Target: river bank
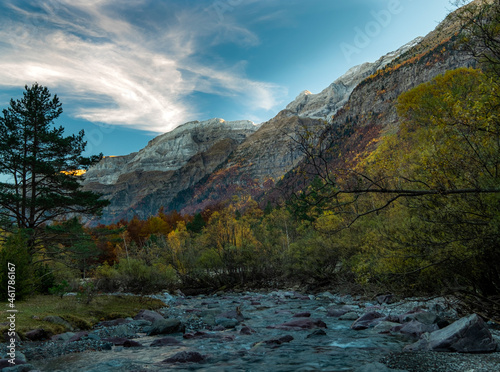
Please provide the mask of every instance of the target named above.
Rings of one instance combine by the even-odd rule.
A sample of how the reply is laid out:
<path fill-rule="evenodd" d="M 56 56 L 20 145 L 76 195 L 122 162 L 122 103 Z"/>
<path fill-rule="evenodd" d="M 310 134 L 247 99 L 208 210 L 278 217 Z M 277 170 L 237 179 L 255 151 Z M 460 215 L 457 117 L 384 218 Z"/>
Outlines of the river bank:
<path fill-rule="evenodd" d="M 166 306 L 156 312 L 142 312 L 139 316 L 100 323 L 90 331 L 61 334 L 50 341 L 22 342 L 19 348 L 31 367 L 23 367 L 43 371 L 158 371 L 167 369 L 178 370 L 222 371 L 390 371 L 398 370 L 417 371 L 465 371 L 470 367 L 477 371 L 493 371 L 500 364 L 500 353 L 468 354 L 425 352 L 403 352 L 404 348 L 415 343 L 425 329 L 444 327 L 458 318 L 451 302 L 442 298 L 430 300 L 410 299 L 393 303 L 390 297 L 367 301 L 356 297 L 335 295 L 328 292 L 313 295 L 289 291 L 274 291 L 263 293 L 252 292 L 191 296 L 163 294 L 155 297 L 164 301 Z M 353 327 L 353 323 L 362 316 L 371 312 L 382 315 L 365 326 Z M 500 339 L 500 334 L 493 327 L 489 327 L 495 338 Z M 397 327 L 410 324 L 414 329 L 405 331 Z M 417 319 L 424 321 L 422 328 L 415 328 Z"/>

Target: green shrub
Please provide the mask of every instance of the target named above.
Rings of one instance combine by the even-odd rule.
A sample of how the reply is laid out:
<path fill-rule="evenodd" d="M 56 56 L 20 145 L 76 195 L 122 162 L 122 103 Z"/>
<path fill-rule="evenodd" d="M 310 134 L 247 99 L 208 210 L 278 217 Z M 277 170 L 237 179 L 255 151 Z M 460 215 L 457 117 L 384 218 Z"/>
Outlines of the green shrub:
<path fill-rule="evenodd" d="M 37 282 L 35 276 L 35 270 L 33 269 L 31 256 L 29 253 L 24 233 L 21 231 L 9 236 L 5 244 L 0 249 L 0 283 L 2 289 L 7 289 L 9 285 L 15 290 L 15 298 L 18 300 L 26 297 L 26 296 L 35 292 L 37 287 Z M 8 290 L 2 290 L 0 293 L 0 300 L 5 301 L 8 297 Z M 16 271 L 9 271 L 9 263 L 11 268 L 14 267 Z M 15 273 L 15 279 L 9 279 L 9 273 L 12 278 Z"/>
<path fill-rule="evenodd" d="M 174 269 L 170 266 L 161 263 L 157 263 L 150 266 L 143 261 L 138 259 L 128 259 L 123 261 L 112 267 L 105 264 L 96 269 L 96 278 L 97 288 L 102 291 L 121 291 L 144 294 L 147 293 L 152 293 L 168 289 L 171 290 L 175 287 L 178 281 L 177 275 Z"/>

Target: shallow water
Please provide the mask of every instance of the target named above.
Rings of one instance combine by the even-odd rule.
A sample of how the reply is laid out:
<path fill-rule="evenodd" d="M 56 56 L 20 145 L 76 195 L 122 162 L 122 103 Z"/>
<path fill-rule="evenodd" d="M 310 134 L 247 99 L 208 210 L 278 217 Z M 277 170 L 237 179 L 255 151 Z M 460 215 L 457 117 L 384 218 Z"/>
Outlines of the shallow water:
<path fill-rule="evenodd" d="M 327 316 L 326 309 L 333 305 L 331 299 L 323 298 L 306 297 L 287 292 L 276 292 L 264 295 L 252 293 L 217 296 L 204 296 L 174 299 L 162 313 L 166 316 L 178 318 L 189 324 L 201 324 L 201 320 L 213 324 L 215 314 L 239 308 L 245 319 L 234 329 L 219 331 L 202 330 L 215 338 L 191 339 L 184 339 L 182 334 L 169 335 L 182 342 L 180 346 L 148 347 L 153 341 L 167 336 L 147 336 L 139 333 L 140 338 L 134 339 L 145 346 L 141 348 L 126 348 L 114 346 L 111 351 L 87 352 L 31 362 L 42 371 L 88 371 L 92 372 L 121 371 L 160 371 L 165 370 L 212 371 L 355 371 L 364 366 L 378 361 L 388 353 L 401 350 L 409 341 L 397 336 L 381 334 L 371 331 L 355 331 L 349 328 L 353 321 L 341 321 Z M 311 312 L 311 319 L 320 319 L 327 324 L 326 334 L 307 338 L 316 330 L 279 329 L 266 328 L 296 319 L 292 318 L 294 313 Z M 203 363 L 175 364 L 166 364 L 161 361 L 181 351 L 195 351 L 208 357 Z M 293 341 L 279 344 L 266 344 L 265 341 L 279 338 L 288 335 L 293 336 Z M 238 332 L 245 324 L 256 332 L 248 336 Z"/>

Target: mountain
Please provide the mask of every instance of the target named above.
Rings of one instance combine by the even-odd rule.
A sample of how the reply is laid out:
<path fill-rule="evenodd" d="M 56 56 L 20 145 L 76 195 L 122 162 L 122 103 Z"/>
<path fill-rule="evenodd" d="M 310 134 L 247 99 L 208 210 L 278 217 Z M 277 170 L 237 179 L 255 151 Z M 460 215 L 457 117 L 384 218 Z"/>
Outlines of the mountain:
<path fill-rule="evenodd" d="M 235 148 L 259 128 L 250 121 L 239 121 L 227 122 L 222 119 L 212 119 L 200 122 L 196 121 L 185 123 L 170 132 L 159 136 L 150 141 L 147 146 L 138 152 L 125 156 L 105 157 L 96 165 L 90 168 L 85 175 L 83 183 L 84 189 L 100 192 L 107 199 L 111 201 L 111 205 L 105 209 L 100 222 L 108 223 L 122 219 L 130 219 L 136 214 L 143 218 L 156 213 L 161 205 L 168 205 L 178 192 L 190 186 L 212 172 L 225 161 Z M 154 193 L 158 199 L 148 202 L 147 197 Z"/>
<path fill-rule="evenodd" d="M 342 140 L 342 157 L 334 160 L 333 164 L 344 166 L 372 150 L 381 134 L 397 129 L 398 121 L 395 105 L 400 94 L 451 69 L 475 65 L 475 60 L 457 46 L 458 25 L 452 13 L 433 31 L 423 38 L 418 38 L 372 63 L 367 63 L 354 67 L 318 94 L 304 91 L 275 117 L 258 126 L 248 121 L 226 122 L 221 119 L 187 123 L 154 139 L 140 152 L 121 157 L 107 157 L 85 174 L 84 188 L 104 194 L 112 203 L 104 212 L 101 222 L 111 222 L 136 215 L 143 218 L 156 213 L 160 207 L 170 210 L 176 209 L 185 213 L 192 213 L 212 204 L 238 196 L 249 195 L 260 200 L 278 200 L 294 189 L 298 172 L 294 170 L 301 166 L 303 154 L 297 147 L 296 139 L 299 132 L 320 133 L 328 128 L 350 123 L 352 130 Z M 273 189 L 277 183 L 281 190 Z"/>
<path fill-rule="evenodd" d="M 302 117 L 318 118 L 331 120 L 334 114 L 347 103 L 350 95 L 357 85 L 363 80 L 377 71 L 385 67 L 396 58 L 405 53 L 413 47 L 419 44 L 424 38 L 419 37 L 395 51 L 385 55 L 373 63 L 365 63 L 352 68 L 317 95 L 306 90 L 300 93 L 295 100 L 288 105 L 286 109 Z"/>

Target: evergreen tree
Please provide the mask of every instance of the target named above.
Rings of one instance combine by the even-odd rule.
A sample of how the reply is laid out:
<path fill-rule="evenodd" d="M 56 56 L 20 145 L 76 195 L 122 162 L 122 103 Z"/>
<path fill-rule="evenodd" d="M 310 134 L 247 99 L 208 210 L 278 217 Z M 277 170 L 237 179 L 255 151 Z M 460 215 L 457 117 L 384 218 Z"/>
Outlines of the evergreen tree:
<path fill-rule="evenodd" d="M 53 127 L 53 121 L 63 113 L 57 94 L 52 97 L 47 88 L 35 83 L 30 87 L 26 86 L 22 99 L 16 100 L 12 99 L 8 108 L 3 110 L 0 120 L 0 175 L 4 176 L 0 185 L 0 215 L 3 229 L 11 232 L 21 228 L 29 233 L 28 244 L 30 253 L 35 253 L 39 242 L 43 242 L 43 226 L 59 218 L 72 214 L 98 214 L 108 202 L 99 199 L 101 195 L 88 191 L 82 191 L 78 173 L 100 160 L 102 155 L 87 157 L 81 156 L 86 146 L 83 129 L 78 135 L 63 136 L 64 127 Z"/>

